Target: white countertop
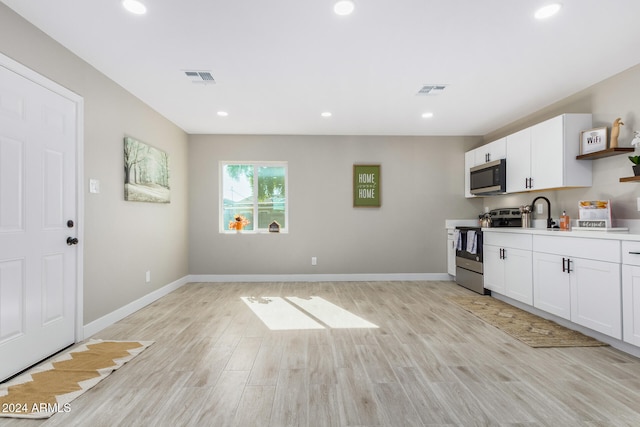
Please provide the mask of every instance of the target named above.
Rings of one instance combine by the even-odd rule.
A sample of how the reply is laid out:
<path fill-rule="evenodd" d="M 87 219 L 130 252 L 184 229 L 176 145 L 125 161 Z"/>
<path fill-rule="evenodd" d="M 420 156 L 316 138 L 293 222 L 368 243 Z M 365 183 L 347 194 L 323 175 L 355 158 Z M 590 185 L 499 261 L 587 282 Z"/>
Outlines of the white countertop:
<path fill-rule="evenodd" d="M 456 220 L 445 220 L 445 228 L 449 229 L 453 229 L 457 227 L 458 226 L 479 226 L 479 220 L 477 219 L 460 219 Z"/>
<path fill-rule="evenodd" d="M 612 240 L 637 241 L 640 241 L 640 234 L 632 234 L 627 231 L 595 231 L 573 230 L 548 229 L 542 228 L 496 227 L 498 228 L 482 228 L 482 232 L 495 232 L 502 233 L 525 234 L 568 237 L 583 238 L 592 238 Z"/>

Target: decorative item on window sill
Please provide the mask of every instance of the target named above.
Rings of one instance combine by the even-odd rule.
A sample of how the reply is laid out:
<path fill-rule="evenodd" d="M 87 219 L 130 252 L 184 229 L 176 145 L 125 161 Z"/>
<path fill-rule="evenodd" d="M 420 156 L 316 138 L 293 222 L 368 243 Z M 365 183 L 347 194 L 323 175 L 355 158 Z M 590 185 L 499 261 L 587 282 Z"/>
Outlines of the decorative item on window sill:
<path fill-rule="evenodd" d="M 229 229 L 231 230 L 235 229 L 237 233 L 240 233 L 243 229 L 244 227 L 250 223 L 243 215 L 236 214 L 233 220 L 229 222 Z"/>
<path fill-rule="evenodd" d="M 269 229 L 268 227 L 269 232 L 274 233 L 279 233 L 281 228 L 280 224 L 276 221 L 275 220 L 269 224 Z"/>

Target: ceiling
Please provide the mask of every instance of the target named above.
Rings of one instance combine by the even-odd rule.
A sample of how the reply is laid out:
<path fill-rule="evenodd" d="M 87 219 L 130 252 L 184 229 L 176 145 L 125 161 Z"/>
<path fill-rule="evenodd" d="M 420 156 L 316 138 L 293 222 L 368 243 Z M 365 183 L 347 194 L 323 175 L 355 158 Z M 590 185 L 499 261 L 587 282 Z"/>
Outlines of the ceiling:
<path fill-rule="evenodd" d="M 344 17 L 333 14 L 333 0 L 144 0 L 149 12 L 142 17 L 125 12 L 119 0 L 84 1 L 70 0 L 0 0 L 8 6 L 188 133 L 239 134 L 403 135 L 483 135 L 640 63 L 640 0 L 561 0 L 563 7 L 558 15 L 543 22 L 533 19 L 534 10 L 550 1 L 536 0 L 357 0 L 354 14 Z M 185 74 L 185 70 L 210 71 L 215 84 L 193 83 Z M 431 84 L 447 86 L 437 95 L 417 95 L 421 87 Z M 218 117 L 217 111 L 227 111 L 228 117 Z M 424 112 L 433 112 L 433 118 L 422 118 Z M 320 117 L 327 110 L 332 117 Z"/>

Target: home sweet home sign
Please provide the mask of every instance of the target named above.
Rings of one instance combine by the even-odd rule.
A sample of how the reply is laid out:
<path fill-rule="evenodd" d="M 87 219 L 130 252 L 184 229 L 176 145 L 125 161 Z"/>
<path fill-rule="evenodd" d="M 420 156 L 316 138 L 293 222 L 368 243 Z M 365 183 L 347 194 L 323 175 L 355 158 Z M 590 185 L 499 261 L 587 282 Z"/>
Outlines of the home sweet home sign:
<path fill-rule="evenodd" d="M 353 174 L 353 203 L 354 207 L 381 207 L 380 178 L 380 165 L 359 165 L 354 165 Z"/>

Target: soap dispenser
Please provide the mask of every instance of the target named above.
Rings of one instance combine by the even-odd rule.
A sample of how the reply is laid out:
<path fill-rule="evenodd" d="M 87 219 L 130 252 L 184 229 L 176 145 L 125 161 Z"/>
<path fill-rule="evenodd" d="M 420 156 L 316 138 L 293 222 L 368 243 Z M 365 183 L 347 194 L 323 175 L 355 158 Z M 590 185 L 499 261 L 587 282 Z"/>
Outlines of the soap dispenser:
<path fill-rule="evenodd" d="M 570 226 L 570 220 L 569 216 L 565 213 L 567 212 L 563 210 L 563 212 L 560 218 L 560 229 L 563 230 L 569 230 Z"/>

